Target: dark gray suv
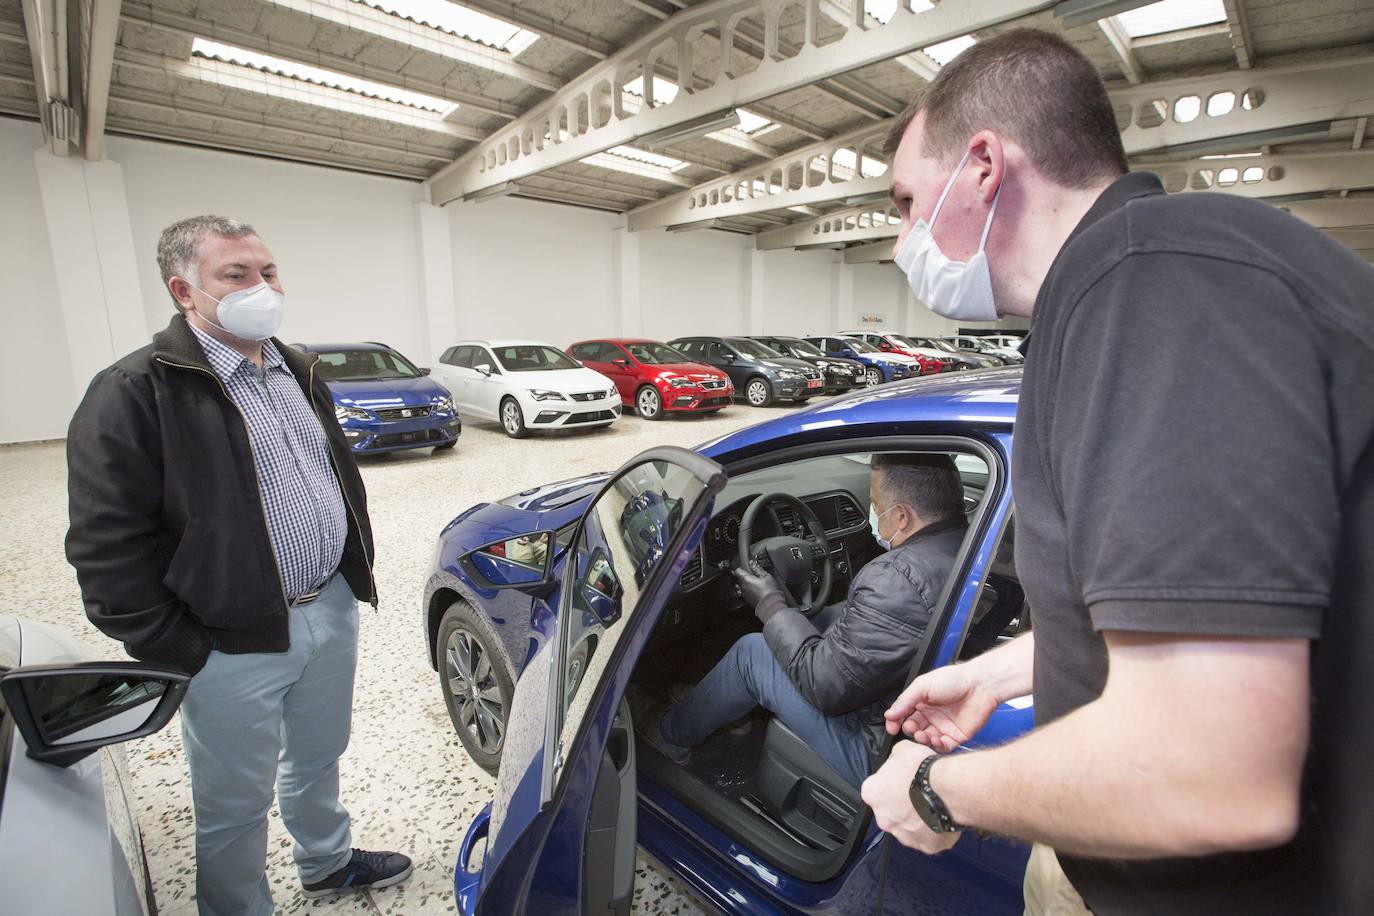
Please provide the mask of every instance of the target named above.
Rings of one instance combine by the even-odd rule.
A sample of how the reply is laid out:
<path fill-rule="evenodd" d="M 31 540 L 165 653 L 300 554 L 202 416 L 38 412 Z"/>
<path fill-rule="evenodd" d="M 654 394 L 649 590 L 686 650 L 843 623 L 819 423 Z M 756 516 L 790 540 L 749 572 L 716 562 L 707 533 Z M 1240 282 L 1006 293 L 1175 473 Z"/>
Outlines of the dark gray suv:
<path fill-rule="evenodd" d="M 670 345 L 691 357 L 694 361 L 707 364 L 724 371 L 730 378 L 738 395 L 743 397 L 751 406 L 762 407 L 779 398 L 789 399 L 801 403 L 812 397 L 823 393 L 824 380 L 820 372 L 807 362 L 785 356 L 757 341 L 744 337 L 684 337 L 671 341 Z"/>

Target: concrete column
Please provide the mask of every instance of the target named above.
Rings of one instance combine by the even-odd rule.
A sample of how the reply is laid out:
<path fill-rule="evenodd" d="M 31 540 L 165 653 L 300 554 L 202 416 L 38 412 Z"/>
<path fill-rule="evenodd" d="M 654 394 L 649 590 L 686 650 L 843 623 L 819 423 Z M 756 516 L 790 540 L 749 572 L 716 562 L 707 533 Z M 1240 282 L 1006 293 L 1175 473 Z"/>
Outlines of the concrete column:
<path fill-rule="evenodd" d="M 836 252 L 831 263 L 831 300 L 832 306 L 829 321 L 830 326 L 817 332 L 823 334 L 850 328 L 856 324 L 855 283 L 855 266 L 844 263 L 842 252 Z"/>
<path fill-rule="evenodd" d="M 620 335 L 626 337 L 638 337 L 644 335 L 641 292 L 640 243 L 641 234 L 630 230 L 624 225 L 613 230 L 614 240 L 612 245 L 613 279 L 618 311 Z"/>
<path fill-rule="evenodd" d="M 459 339 L 455 291 L 450 216 L 443 208 L 421 201 L 414 204 L 417 223 L 419 288 L 426 319 L 426 351 L 421 361 L 421 365 L 430 365 L 448 347 Z"/>
<path fill-rule="evenodd" d="M 745 250 L 749 265 L 748 328 L 747 333 L 751 335 L 765 334 L 766 272 L 766 261 L 768 252 L 751 247 Z"/>
<path fill-rule="evenodd" d="M 70 359 L 70 369 L 78 397 L 85 391 L 92 377 L 118 358 L 146 344 L 151 336 L 147 325 L 121 166 L 113 161 L 89 162 L 76 158 L 55 156 L 45 148 L 34 152 L 35 166 L 56 276 L 59 301 Z"/>

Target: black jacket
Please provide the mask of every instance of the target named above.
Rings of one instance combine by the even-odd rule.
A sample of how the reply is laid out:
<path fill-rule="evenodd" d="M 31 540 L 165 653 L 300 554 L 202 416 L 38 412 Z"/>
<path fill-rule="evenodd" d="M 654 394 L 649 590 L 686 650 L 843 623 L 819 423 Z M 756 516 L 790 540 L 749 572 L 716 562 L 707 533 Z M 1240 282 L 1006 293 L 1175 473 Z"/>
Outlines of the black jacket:
<path fill-rule="evenodd" d="M 213 648 L 227 653 L 282 652 L 289 648 L 288 608 L 272 548 L 245 419 L 231 400 L 186 321 L 178 315 L 149 345 L 119 360 L 93 380 L 70 425 L 67 443 L 70 526 L 66 541 L 67 560 L 75 567 L 88 618 L 105 634 L 124 643 L 130 656 L 196 673 Z M 377 604 L 372 571 L 373 544 L 362 479 L 333 413 L 332 396 L 314 371 L 315 356 L 304 355 L 273 339 L 288 368 L 302 386 L 324 430 L 347 510 L 348 532 L 339 568 L 358 599 Z"/>
<path fill-rule="evenodd" d="M 859 711 L 864 721 L 870 756 L 880 753 L 885 735 L 883 712 L 904 686 L 967 529 L 963 516 L 930 526 L 866 564 L 855 576 L 843 611 L 824 633 L 819 632 L 808 617 L 791 607 L 775 613 L 764 626 L 763 635 L 774 655 L 807 701 L 825 716 L 836 716 Z"/>

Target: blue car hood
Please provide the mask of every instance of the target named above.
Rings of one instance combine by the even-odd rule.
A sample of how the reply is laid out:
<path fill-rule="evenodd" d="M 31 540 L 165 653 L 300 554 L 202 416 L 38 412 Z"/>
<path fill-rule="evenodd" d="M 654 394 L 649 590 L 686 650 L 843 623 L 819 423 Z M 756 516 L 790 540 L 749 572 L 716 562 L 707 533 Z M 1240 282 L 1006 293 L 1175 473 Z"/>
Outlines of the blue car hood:
<path fill-rule="evenodd" d="M 448 392 L 435 381 L 427 377 L 418 378 L 345 380 L 331 380 L 327 382 L 336 403 L 367 408 L 383 408 L 426 404 L 437 398 L 448 396 Z"/>

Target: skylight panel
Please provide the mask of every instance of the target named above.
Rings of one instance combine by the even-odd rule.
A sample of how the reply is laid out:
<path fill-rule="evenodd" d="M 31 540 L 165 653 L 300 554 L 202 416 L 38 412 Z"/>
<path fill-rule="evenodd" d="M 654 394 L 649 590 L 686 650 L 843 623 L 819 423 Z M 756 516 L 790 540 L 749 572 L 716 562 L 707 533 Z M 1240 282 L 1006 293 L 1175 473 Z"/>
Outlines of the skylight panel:
<path fill-rule="evenodd" d="M 676 97 L 679 87 L 671 81 L 655 76 L 653 80 L 653 93 L 655 106 L 669 103 Z M 638 98 L 642 98 L 642 83 L 640 79 L 634 79 L 623 86 L 623 91 Z"/>
<path fill-rule="evenodd" d="M 457 103 L 355 77 L 318 67 L 255 52 L 202 38 L 196 38 L 193 43 L 192 55 L 273 73 L 283 76 L 435 113 L 441 116 L 447 115 L 458 107 Z"/>
<path fill-rule="evenodd" d="M 1127 35 L 1133 39 L 1162 34 L 1226 21 L 1226 14 L 1222 0 L 1162 0 L 1155 3 L 1121 13 L 1115 17 Z"/>
<path fill-rule="evenodd" d="M 970 35 L 964 35 L 924 48 L 925 53 L 942 66 L 947 64 L 959 54 L 971 47 L 976 43 L 974 38 Z"/>
<path fill-rule="evenodd" d="M 507 52 L 514 56 L 525 50 L 538 39 L 538 35 L 503 20 L 445 0 L 356 0 L 392 15 L 418 22 Z"/>
<path fill-rule="evenodd" d="M 833 156 L 833 161 L 836 166 L 847 171 L 852 175 L 855 171 L 856 164 L 854 150 L 843 148 L 836 151 Z M 887 165 L 871 157 L 865 156 L 863 160 L 862 171 L 862 177 L 877 177 L 887 172 Z"/>
<path fill-rule="evenodd" d="M 737 128 L 746 133 L 752 133 L 773 123 L 767 119 L 739 107 L 736 112 L 740 122 Z"/>
<path fill-rule="evenodd" d="M 686 165 L 684 161 L 676 158 L 647 151 L 624 145 L 611 148 L 605 152 L 635 161 L 670 169 L 679 168 Z"/>

